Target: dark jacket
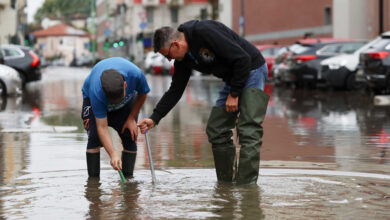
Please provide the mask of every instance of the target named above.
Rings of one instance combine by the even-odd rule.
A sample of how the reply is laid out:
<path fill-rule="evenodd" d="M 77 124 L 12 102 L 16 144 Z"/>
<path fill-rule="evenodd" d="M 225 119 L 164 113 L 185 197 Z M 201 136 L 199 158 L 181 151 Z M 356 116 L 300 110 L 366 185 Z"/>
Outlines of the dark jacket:
<path fill-rule="evenodd" d="M 220 22 L 209 20 L 202 21 L 194 20 L 185 23 L 179 26 L 178 30 L 184 33 L 189 47 L 189 53 L 180 61 L 175 61 L 174 66 L 174 73 L 171 85 L 169 89 L 164 95 L 154 110 L 151 118 L 156 124 L 174 107 L 181 97 L 185 89 L 193 69 L 203 73 L 210 73 L 223 80 L 226 84 L 230 86 L 231 90 L 230 94 L 234 97 L 239 96 L 248 79 L 251 70 L 255 69 L 263 65 L 265 61 L 259 50 L 250 43 Z"/>

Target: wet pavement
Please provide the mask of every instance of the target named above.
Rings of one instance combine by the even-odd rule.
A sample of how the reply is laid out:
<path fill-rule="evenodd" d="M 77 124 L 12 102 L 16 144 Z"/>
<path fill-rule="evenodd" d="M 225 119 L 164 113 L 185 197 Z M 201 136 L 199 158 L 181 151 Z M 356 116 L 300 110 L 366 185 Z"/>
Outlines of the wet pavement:
<path fill-rule="evenodd" d="M 267 83 L 266 90 L 271 96 L 264 127 L 265 132 L 261 156 L 260 178 L 256 186 L 240 187 L 217 183 L 210 146 L 204 131 L 210 110 L 217 97 L 221 82 L 211 76 L 194 76 L 179 103 L 150 134 L 152 153 L 156 171 L 157 183 L 152 185 L 144 136 L 139 135 L 135 178 L 122 185 L 118 173 L 111 169 L 108 155 L 103 151 L 101 163 L 102 170 L 100 179 L 87 179 L 85 156 L 86 134 L 83 129 L 80 117 L 82 84 L 90 69 L 78 69 L 59 67 L 45 69 L 42 82 L 29 84 L 22 97 L 11 97 L 0 100 L 0 219 L 202 219 L 390 219 L 390 106 L 375 106 L 371 95 L 367 93 L 324 90 L 296 90 L 276 87 Z M 171 77 L 146 75 L 152 90 L 144 106 L 143 114 L 149 115 L 165 90 L 169 87 Z M 113 139 L 117 149 L 121 148 L 118 136 L 113 132 Z"/>

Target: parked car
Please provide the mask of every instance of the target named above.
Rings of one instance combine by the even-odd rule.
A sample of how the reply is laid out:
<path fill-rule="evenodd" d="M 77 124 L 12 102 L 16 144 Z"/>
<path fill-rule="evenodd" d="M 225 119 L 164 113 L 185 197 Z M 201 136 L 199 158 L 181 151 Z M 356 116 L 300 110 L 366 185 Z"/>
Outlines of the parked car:
<path fill-rule="evenodd" d="M 299 44 L 294 44 L 292 45 L 286 46 L 279 49 L 276 56 L 274 65 L 272 67 L 273 80 L 275 84 L 276 85 L 280 85 L 284 83 L 290 83 L 290 79 L 287 66 L 287 60 L 294 51 L 298 50 L 301 48 Z"/>
<path fill-rule="evenodd" d="M 364 45 L 351 54 L 344 54 L 333 57 L 326 59 L 321 62 L 321 70 L 324 76 L 326 74 L 326 79 L 329 86 L 340 88 L 344 88 L 349 90 L 356 89 L 360 89 L 365 86 L 365 80 L 356 80 L 356 74 L 358 69 L 360 53 L 366 50 L 373 45 L 377 43 L 380 39 L 380 36 Z"/>
<path fill-rule="evenodd" d="M 358 41 L 350 39 L 345 39 L 326 38 L 322 39 L 308 39 L 302 40 L 298 43 L 301 48 L 297 49 L 289 56 L 287 64 L 288 73 L 287 75 L 294 84 L 299 87 L 306 85 L 310 85 L 314 86 L 320 83 L 325 83 L 325 77 L 321 71 L 321 61 L 332 56 L 349 52 L 354 51 L 366 43 L 363 41 Z"/>
<path fill-rule="evenodd" d="M 262 54 L 267 64 L 268 70 L 268 79 L 272 79 L 273 77 L 272 68 L 274 64 L 279 50 L 282 46 L 273 44 L 269 45 L 258 45 L 256 46 Z"/>
<path fill-rule="evenodd" d="M 70 64 L 70 66 L 79 67 L 92 67 L 94 65 L 93 62 L 93 58 L 92 54 L 81 54 L 83 55 L 79 56 L 75 59 L 74 58 Z"/>
<path fill-rule="evenodd" d="M 144 70 L 146 73 L 161 74 L 173 74 L 173 68 L 174 60 L 168 61 L 162 54 L 153 52 L 149 52 L 145 54 L 144 65 Z"/>
<path fill-rule="evenodd" d="M 0 95 L 3 96 L 17 95 L 21 94 L 22 88 L 22 82 L 18 72 L 14 69 L 8 66 L 1 64 L 0 65 Z"/>
<path fill-rule="evenodd" d="M 382 34 L 379 40 L 377 41 L 366 50 L 360 54 L 360 68 L 357 75 L 364 74 L 369 86 L 373 89 L 375 93 L 390 93 L 390 31 Z"/>
<path fill-rule="evenodd" d="M 0 49 L 4 56 L 4 64 L 13 68 L 19 72 L 21 80 L 23 85 L 28 82 L 40 80 L 41 78 L 40 64 L 40 60 L 38 56 L 29 48 L 24 46 L 16 45 L 0 45 Z"/>

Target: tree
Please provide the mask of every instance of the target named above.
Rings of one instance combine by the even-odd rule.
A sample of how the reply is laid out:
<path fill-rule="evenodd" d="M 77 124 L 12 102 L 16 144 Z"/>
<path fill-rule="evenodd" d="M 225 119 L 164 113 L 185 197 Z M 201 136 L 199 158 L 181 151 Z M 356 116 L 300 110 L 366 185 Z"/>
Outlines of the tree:
<path fill-rule="evenodd" d="M 36 13 L 34 17 L 36 22 L 40 23 L 43 19 L 44 18 L 48 16 L 53 17 L 60 19 L 64 19 L 66 23 L 68 23 L 73 15 L 78 14 L 89 16 L 90 12 L 90 0 L 45 0 L 44 4 L 42 6 Z"/>

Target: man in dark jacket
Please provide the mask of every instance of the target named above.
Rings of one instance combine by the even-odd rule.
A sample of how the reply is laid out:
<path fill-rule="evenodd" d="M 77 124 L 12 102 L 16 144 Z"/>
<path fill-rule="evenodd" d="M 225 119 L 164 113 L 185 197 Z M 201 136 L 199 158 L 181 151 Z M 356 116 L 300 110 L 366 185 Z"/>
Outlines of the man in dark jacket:
<path fill-rule="evenodd" d="M 249 184 L 256 183 L 259 171 L 260 151 L 263 132 L 262 123 L 264 119 L 269 97 L 263 90 L 268 73 L 267 66 L 263 57 L 257 48 L 221 23 L 214 21 L 201 21 L 193 20 L 180 25 L 177 30 L 170 27 L 163 27 L 155 31 L 154 40 L 154 51 L 159 52 L 169 60 L 175 59 L 173 76 L 171 86 L 158 103 L 150 118 L 142 120 L 138 123 L 142 133 L 158 124 L 161 119 L 174 107 L 181 97 L 191 76 L 192 69 L 205 73 L 211 73 L 225 82 L 224 87 L 220 90 L 220 95 L 210 115 L 206 130 L 208 138 L 212 145 L 217 177 L 219 181 L 235 182 L 239 184 Z M 238 164 L 236 158 L 236 149 L 232 140 L 232 130 L 236 125 L 241 147 Z"/>

